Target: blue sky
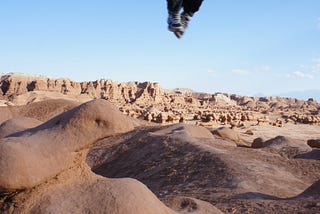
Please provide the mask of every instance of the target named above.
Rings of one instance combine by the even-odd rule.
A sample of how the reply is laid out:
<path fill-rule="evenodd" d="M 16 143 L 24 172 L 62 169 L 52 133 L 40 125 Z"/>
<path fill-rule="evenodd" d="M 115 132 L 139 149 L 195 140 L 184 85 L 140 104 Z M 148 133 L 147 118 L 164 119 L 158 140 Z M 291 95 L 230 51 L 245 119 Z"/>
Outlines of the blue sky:
<path fill-rule="evenodd" d="M 166 1 L 133 0 L 117 1 L 95 0 L 47 0 L 1 0 L 0 5 L 0 73 L 14 72 L 45 75 L 52 77 L 67 77 L 76 81 L 93 80 L 103 78 L 118 81 L 146 81 L 159 82 L 163 88 L 187 87 L 199 91 L 214 93 L 218 91 L 248 95 L 260 94 L 273 95 L 292 91 L 320 89 L 320 0 L 205 0 L 199 12 L 194 16 L 184 37 L 179 41 L 167 29 L 166 18 L 167 20 Z"/>

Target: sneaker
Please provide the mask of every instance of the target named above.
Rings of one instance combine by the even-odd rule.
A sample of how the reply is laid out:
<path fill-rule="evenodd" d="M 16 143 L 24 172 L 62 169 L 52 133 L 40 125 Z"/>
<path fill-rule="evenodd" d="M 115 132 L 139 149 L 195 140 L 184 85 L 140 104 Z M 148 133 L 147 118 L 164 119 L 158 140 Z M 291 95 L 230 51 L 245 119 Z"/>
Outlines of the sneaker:
<path fill-rule="evenodd" d="M 192 17 L 190 14 L 183 12 L 181 15 L 181 24 L 183 28 L 181 28 L 183 29 L 179 31 L 175 31 L 174 33 L 177 38 L 180 39 L 183 35 L 186 29 L 187 28 L 190 21 Z"/>
<path fill-rule="evenodd" d="M 183 27 L 181 21 L 181 17 L 180 13 L 177 13 L 169 12 L 168 23 L 168 30 L 173 32 L 182 31 L 183 29 Z"/>
<path fill-rule="evenodd" d="M 179 39 L 183 36 L 184 32 L 185 31 L 175 31 L 177 32 L 173 32 L 175 36 Z"/>
<path fill-rule="evenodd" d="M 192 17 L 189 13 L 187 13 L 183 12 L 181 15 L 181 23 L 185 31 L 186 27 L 187 28 L 190 21 Z"/>

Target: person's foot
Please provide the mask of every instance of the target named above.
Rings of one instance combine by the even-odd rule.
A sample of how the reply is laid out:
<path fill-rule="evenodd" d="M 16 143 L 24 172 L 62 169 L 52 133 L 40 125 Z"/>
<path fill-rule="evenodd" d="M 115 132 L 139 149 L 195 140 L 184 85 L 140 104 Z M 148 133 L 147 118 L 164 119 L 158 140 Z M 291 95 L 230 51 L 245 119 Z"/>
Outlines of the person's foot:
<path fill-rule="evenodd" d="M 181 23 L 185 31 L 186 27 L 187 28 L 190 21 L 192 17 L 189 13 L 183 12 L 181 15 Z"/>
<path fill-rule="evenodd" d="M 185 31 L 177 31 L 173 33 L 175 34 L 174 35 L 179 39 L 183 36 L 184 32 Z"/>
<path fill-rule="evenodd" d="M 169 12 L 168 23 L 168 30 L 172 32 L 184 31 L 183 30 L 183 26 L 181 22 L 181 17 L 180 13 Z"/>
<path fill-rule="evenodd" d="M 190 14 L 183 12 L 181 15 L 181 24 L 183 28 L 183 29 L 179 31 L 175 31 L 174 33 L 177 38 L 180 39 L 183 35 L 185 31 L 188 26 L 189 22 L 190 21 L 192 16 Z"/>

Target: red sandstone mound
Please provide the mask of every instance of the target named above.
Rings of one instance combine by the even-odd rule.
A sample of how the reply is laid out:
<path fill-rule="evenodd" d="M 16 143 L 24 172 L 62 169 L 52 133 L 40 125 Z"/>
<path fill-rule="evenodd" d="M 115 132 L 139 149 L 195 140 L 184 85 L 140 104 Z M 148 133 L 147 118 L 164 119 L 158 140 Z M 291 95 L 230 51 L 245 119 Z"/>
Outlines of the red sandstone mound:
<path fill-rule="evenodd" d="M 14 106 L 0 107 L 0 123 L 4 122 L 5 121 L 14 117 L 27 117 L 36 119 L 45 122 L 53 117 L 58 115 L 71 109 L 79 105 L 80 103 L 63 99 L 48 99 L 50 100 L 46 100 L 28 104 L 27 105 L 19 106 Z"/>
<path fill-rule="evenodd" d="M 100 100 L 95 100 L 68 111 L 33 129 L 26 130 L 17 136 L 12 136 L 1 140 L 0 147 L 0 168 L 2 172 L 0 176 L 0 188 L 9 190 L 30 188 L 54 176 L 69 167 L 73 164 L 73 152 L 86 148 L 89 145 L 102 138 L 129 131 L 133 129 L 132 123 L 114 107 L 106 101 Z"/>
<path fill-rule="evenodd" d="M 200 199 L 209 202 L 225 212 L 231 212 L 233 208 L 243 213 L 260 212 L 272 213 L 276 210 L 273 206 L 288 207 L 288 210 L 295 210 L 299 203 L 290 202 L 286 203 L 277 201 L 277 198 L 290 198 L 297 195 L 303 191 L 320 177 L 320 164 L 314 160 L 310 162 L 300 159 L 290 159 L 274 151 L 256 150 L 249 148 L 231 146 L 224 139 L 210 135 L 205 128 L 180 124 L 163 127 L 143 127 L 120 137 L 115 137 L 99 141 L 90 151 L 87 158 L 88 163 L 96 173 L 106 177 L 118 178 L 125 177 L 130 177 L 138 179 L 148 186 L 158 197 L 165 201 L 169 200 L 173 209 L 177 210 L 192 209 L 194 203 L 190 201 L 183 206 L 171 198 L 180 195 Z M 251 195 L 250 200 L 241 198 L 240 194 Z M 268 207 L 270 198 L 274 199 L 273 205 Z M 259 207 L 256 200 L 263 200 L 263 204 Z M 307 204 L 310 202 L 302 202 Z"/>
<path fill-rule="evenodd" d="M 0 125 L 0 138 L 2 138 L 14 133 L 23 131 L 27 129 L 35 127 L 41 124 L 42 122 L 33 118 L 23 117 L 19 117 L 11 119 L 10 119 L 6 121 Z"/>
<path fill-rule="evenodd" d="M 239 133 L 229 128 L 224 127 L 220 127 L 220 128 L 213 130 L 212 133 L 219 136 L 223 138 L 231 141 L 235 143 L 237 146 L 248 147 L 250 146 L 249 143 L 242 139 Z"/>
<path fill-rule="evenodd" d="M 16 191 L 20 193 L 7 196 L 1 207 L 2 212 L 33 213 L 116 213 L 122 214 L 129 213 L 172 213 L 174 212 L 165 206 L 141 183 L 132 179 L 109 179 L 94 175 L 84 162 L 87 149 L 93 143 L 99 139 L 130 131 L 134 128 L 133 123 L 108 102 L 103 100 L 96 100 L 84 104 L 60 115 L 35 128 L 29 129 L 6 138 L 0 140 L 0 186 L 2 191 Z"/>
<path fill-rule="evenodd" d="M 0 118 L 0 124 L 7 120 L 11 119 L 13 117 L 12 112 L 7 108 L 9 107 L 1 107 L 0 105 L 0 113 L 1 111 Z"/>

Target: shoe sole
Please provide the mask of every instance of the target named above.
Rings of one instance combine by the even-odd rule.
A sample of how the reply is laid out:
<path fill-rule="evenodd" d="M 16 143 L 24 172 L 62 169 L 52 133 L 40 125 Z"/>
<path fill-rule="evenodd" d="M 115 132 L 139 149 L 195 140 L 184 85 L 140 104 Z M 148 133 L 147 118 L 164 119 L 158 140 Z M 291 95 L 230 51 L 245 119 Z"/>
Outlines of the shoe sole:
<path fill-rule="evenodd" d="M 176 28 L 172 28 L 168 27 L 168 30 L 172 32 L 180 32 L 184 31 L 184 28 L 182 27 Z"/>
<path fill-rule="evenodd" d="M 184 32 L 180 31 L 176 31 L 178 32 L 174 32 L 174 34 L 178 39 L 182 38 Z"/>

